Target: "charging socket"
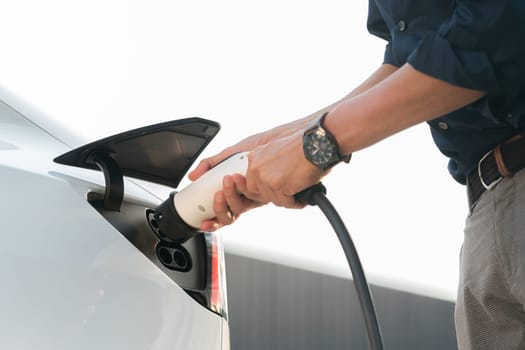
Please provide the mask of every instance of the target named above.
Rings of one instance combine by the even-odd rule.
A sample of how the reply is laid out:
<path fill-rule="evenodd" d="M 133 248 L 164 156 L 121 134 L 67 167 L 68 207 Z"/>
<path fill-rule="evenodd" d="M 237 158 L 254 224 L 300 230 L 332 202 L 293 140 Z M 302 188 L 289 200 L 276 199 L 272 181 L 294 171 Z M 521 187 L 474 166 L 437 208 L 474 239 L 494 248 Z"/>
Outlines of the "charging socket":
<path fill-rule="evenodd" d="M 191 270 L 192 264 L 191 256 L 187 251 L 182 245 L 173 245 L 162 241 L 157 244 L 156 249 L 157 257 L 162 264 L 168 269 L 182 272 L 186 272 Z"/>

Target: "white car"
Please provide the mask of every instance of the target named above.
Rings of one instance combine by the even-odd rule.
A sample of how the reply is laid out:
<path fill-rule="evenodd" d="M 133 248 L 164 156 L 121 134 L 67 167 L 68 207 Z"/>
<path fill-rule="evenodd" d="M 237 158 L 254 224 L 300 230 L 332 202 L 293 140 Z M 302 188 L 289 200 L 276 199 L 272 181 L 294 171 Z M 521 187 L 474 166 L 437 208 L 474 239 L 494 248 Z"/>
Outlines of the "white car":
<path fill-rule="evenodd" d="M 0 89 L 0 195 L 1 217 L 0 236 L 0 349 L 126 349 L 207 349 L 230 349 L 223 250 L 220 237 L 210 234 L 198 234 L 184 243 L 173 242 L 162 238 L 155 226 L 153 211 L 165 198 L 154 196 L 137 178 L 176 187 L 197 156 L 219 130 L 218 123 L 196 118 L 178 120 L 147 127 L 88 144 L 5 90 Z"/>

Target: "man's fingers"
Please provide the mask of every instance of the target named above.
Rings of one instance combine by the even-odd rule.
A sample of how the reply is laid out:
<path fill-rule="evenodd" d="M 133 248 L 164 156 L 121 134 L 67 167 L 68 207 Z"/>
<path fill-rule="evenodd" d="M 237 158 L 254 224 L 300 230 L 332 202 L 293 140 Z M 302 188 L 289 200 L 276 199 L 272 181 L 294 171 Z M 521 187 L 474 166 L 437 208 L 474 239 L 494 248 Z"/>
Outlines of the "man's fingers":
<path fill-rule="evenodd" d="M 246 211 L 245 207 L 245 203 L 242 196 L 237 190 L 232 176 L 225 176 L 223 179 L 223 192 L 228 205 L 230 211 L 233 215 L 237 216 Z"/>
<path fill-rule="evenodd" d="M 247 190 L 246 179 L 243 175 L 239 174 L 234 174 L 230 177 L 233 184 L 232 192 L 225 191 L 225 193 L 230 209 L 237 217 L 241 214 L 251 209 L 259 207 L 263 205 L 264 203 L 249 198 L 244 194 Z M 229 182 L 225 184 L 230 186 Z M 230 179 L 225 180 L 230 181 Z"/>
<path fill-rule="evenodd" d="M 203 159 L 194 170 L 193 170 L 188 174 L 188 178 L 192 181 L 196 180 L 206 172 L 210 169 L 212 168 L 212 164 L 211 158 L 206 158 L 208 159 Z"/>
<path fill-rule="evenodd" d="M 231 211 L 226 200 L 226 197 L 223 191 L 218 191 L 214 197 L 214 209 L 216 216 L 216 221 L 223 225 L 228 225 L 234 222 L 236 218 L 234 214 Z"/>
<path fill-rule="evenodd" d="M 215 220 L 209 220 L 201 222 L 200 231 L 205 232 L 213 232 L 217 230 L 221 227 L 219 223 L 214 219 Z"/>
<path fill-rule="evenodd" d="M 214 167 L 219 163 L 230 156 L 234 153 L 236 153 L 234 149 L 228 148 L 219 153 L 214 156 L 201 160 L 197 167 L 188 174 L 188 178 L 192 181 L 196 180 L 205 173 L 209 170 Z"/>
<path fill-rule="evenodd" d="M 289 196 L 279 192 L 268 192 L 267 196 L 273 204 L 279 207 L 292 208 L 297 208 L 297 204 L 295 199 L 293 196 Z"/>

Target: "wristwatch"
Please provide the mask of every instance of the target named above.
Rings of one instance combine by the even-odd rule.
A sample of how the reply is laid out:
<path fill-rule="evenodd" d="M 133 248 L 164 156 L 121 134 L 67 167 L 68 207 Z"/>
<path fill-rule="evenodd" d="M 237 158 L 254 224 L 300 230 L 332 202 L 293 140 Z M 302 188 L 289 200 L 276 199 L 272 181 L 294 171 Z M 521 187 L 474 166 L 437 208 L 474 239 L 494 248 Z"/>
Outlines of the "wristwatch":
<path fill-rule="evenodd" d="M 303 132 L 303 149 L 306 159 L 319 168 L 324 171 L 343 161 L 347 163 L 351 160 L 351 155 L 342 156 L 340 153 L 338 143 L 333 135 L 323 127 L 323 122 L 328 113 L 327 111 L 309 127 Z"/>

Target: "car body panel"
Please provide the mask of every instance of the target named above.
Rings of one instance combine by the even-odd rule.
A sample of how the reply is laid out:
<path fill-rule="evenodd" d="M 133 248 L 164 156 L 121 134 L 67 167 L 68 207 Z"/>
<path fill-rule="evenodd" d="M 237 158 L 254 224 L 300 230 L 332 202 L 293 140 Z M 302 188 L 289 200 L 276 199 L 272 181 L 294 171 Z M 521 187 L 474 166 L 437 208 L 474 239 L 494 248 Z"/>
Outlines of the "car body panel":
<path fill-rule="evenodd" d="M 0 292 L 0 348 L 12 349 L 228 349 L 223 346 L 224 319 L 201 306 L 132 244 L 94 209 L 86 199 L 88 191 L 104 191 L 104 180 L 101 172 L 75 168 L 54 163 L 53 158 L 69 150 L 70 146 L 50 131 L 42 129 L 42 116 L 38 124 L 23 116 L 11 105 L 0 102 L 0 204 L 2 224 L 0 230 L 0 273 L 2 277 Z M 125 180 L 126 199 L 156 205 L 160 200 L 132 182 Z"/>

